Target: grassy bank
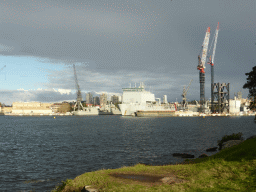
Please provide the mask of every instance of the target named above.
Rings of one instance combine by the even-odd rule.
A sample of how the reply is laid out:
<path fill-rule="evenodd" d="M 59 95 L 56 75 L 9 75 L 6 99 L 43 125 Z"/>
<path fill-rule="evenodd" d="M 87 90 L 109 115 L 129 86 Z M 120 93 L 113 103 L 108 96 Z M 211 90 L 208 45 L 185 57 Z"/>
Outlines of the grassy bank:
<path fill-rule="evenodd" d="M 124 167 L 117 169 L 113 169 L 101 170 L 93 172 L 89 172 L 81 175 L 72 180 L 68 179 L 55 189 L 54 192 L 61 191 L 80 191 L 85 186 L 90 186 L 101 191 L 169 191 L 229 191 L 256 191 L 256 138 L 247 140 L 240 144 L 226 149 L 224 149 L 214 155 L 199 159 L 187 160 L 182 164 L 158 166 L 154 166 L 139 164 L 129 167 Z M 161 181 L 161 177 L 166 179 Z M 142 177 L 138 177 L 139 174 Z"/>

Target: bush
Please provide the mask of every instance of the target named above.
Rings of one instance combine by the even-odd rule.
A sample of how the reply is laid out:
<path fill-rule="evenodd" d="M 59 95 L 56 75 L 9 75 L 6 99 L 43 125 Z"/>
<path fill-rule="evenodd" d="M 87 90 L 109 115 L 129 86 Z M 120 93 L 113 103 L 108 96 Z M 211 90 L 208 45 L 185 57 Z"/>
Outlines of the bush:
<path fill-rule="evenodd" d="M 228 141 L 231 140 L 244 140 L 242 137 L 242 133 L 240 132 L 236 134 L 234 133 L 231 135 L 227 135 L 223 136 L 221 140 L 218 140 L 219 151 L 220 150 L 222 149 L 222 145 L 223 143 Z"/>

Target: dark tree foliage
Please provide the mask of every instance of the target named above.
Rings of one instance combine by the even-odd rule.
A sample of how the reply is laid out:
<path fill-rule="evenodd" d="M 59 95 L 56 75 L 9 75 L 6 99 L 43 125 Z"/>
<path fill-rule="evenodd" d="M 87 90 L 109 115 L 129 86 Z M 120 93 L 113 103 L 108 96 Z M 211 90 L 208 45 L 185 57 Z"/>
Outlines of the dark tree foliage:
<path fill-rule="evenodd" d="M 68 103 L 62 103 L 59 109 L 58 108 L 58 112 L 62 113 L 71 112 L 71 105 Z"/>
<path fill-rule="evenodd" d="M 252 71 L 248 73 L 245 73 L 246 76 L 248 76 L 247 79 L 247 83 L 244 84 L 243 88 L 245 89 L 249 89 L 249 93 L 248 97 L 252 99 L 252 102 L 250 104 L 250 109 L 255 110 L 256 108 L 256 66 L 254 66 Z"/>

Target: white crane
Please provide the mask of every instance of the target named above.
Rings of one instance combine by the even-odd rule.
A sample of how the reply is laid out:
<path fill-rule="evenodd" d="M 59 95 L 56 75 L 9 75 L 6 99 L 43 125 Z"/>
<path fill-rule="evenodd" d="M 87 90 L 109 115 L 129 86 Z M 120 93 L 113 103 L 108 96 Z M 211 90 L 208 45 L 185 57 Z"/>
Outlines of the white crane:
<path fill-rule="evenodd" d="M 215 33 L 215 37 L 212 41 L 211 46 L 212 46 L 214 40 L 214 46 L 212 54 L 209 58 L 208 60 L 208 64 L 212 65 L 211 66 L 211 101 L 212 111 L 213 113 L 213 108 L 214 94 L 213 96 L 214 92 L 213 94 L 214 78 L 214 63 L 215 53 L 217 41 L 219 28 L 219 23 L 218 21 L 217 27 Z M 211 47 L 210 46 L 209 52 L 211 51 Z"/>

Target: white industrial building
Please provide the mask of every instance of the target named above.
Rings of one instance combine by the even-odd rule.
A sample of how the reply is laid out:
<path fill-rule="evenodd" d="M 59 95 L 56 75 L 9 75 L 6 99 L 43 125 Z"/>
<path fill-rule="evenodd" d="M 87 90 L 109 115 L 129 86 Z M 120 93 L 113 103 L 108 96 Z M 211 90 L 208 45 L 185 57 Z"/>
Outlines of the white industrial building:
<path fill-rule="evenodd" d="M 164 95 L 163 98 L 163 103 L 166 104 L 168 103 L 167 99 L 167 95 Z"/>
<path fill-rule="evenodd" d="M 230 99 L 229 104 L 229 108 L 230 106 L 229 111 L 232 115 L 233 114 L 239 114 L 240 113 L 241 101 L 241 100 L 236 99 L 236 96 L 234 99 Z"/>

